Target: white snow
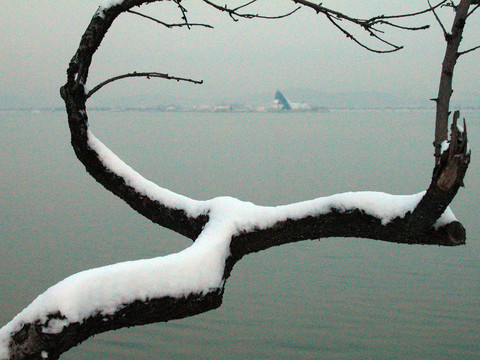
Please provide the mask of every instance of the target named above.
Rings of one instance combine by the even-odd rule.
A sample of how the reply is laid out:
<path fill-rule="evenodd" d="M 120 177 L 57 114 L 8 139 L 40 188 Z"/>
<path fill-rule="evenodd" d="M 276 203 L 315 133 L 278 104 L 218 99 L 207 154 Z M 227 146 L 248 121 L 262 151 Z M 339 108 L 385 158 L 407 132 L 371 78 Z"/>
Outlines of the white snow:
<path fill-rule="evenodd" d="M 124 0 L 104 0 L 99 4 L 100 9 L 104 10 L 120 4 L 124 2 Z"/>
<path fill-rule="evenodd" d="M 39 320 L 46 323 L 44 330 L 48 333 L 58 333 L 71 322 L 80 322 L 87 317 L 97 313 L 112 314 L 120 307 L 137 299 L 142 300 L 167 296 L 179 297 L 192 293 L 205 293 L 223 286 L 223 270 L 226 258 L 229 253 L 229 240 L 234 228 L 227 214 L 212 219 L 192 246 L 178 253 L 152 259 L 125 262 L 81 272 L 73 275 L 53 286 L 34 300 L 31 304 L 0 330 L 0 359 L 8 359 L 8 342 L 11 333 L 21 329 L 22 324 Z M 56 319 L 47 323 L 47 315 L 60 312 L 65 319 Z M 223 212 L 229 205 L 222 205 L 220 200 L 219 211 Z"/>
<path fill-rule="evenodd" d="M 441 153 L 442 153 L 449 149 L 450 143 L 448 140 L 444 140 L 441 144 Z"/>
<path fill-rule="evenodd" d="M 98 9 L 94 16 L 98 16 L 102 18 L 104 18 L 104 11 L 114 6 L 121 4 L 124 0 L 103 0 L 100 4 Z"/>
<path fill-rule="evenodd" d="M 43 333 L 52 334 L 56 334 L 61 332 L 65 327 L 69 325 L 69 321 L 65 319 L 51 319 L 45 327 L 44 325 L 43 330 L 42 328 Z"/>
<path fill-rule="evenodd" d="M 171 207 L 185 210 L 187 214 L 194 217 L 206 213 L 208 210 L 204 201 L 197 201 L 192 199 L 175 193 L 169 190 L 162 188 L 153 182 L 147 180 L 125 163 L 101 142 L 88 130 L 88 145 L 97 152 L 101 161 L 107 168 L 125 178 L 127 184 L 137 189 L 143 194 L 154 200 L 158 200 L 166 205 Z"/>
<path fill-rule="evenodd" d="M 463 126 L 460 125 L 460 123 L 457 123 L 457 127 L 456 125 L 458 131 L 461 133 L 464 133 L 464 129 Z"/>
<path fill-rule="evenodd" d="M 232 236 L 243 230 L 267 227 L 286 219 L 298 219 L 306 216 L 326 213 L 334 209 L 341 211 L 360 209 L 367 213 L 380 219 L 384 225 L 396 217 L 403 217 L 408 212 L 413 210 L 425 193 L 403 196 L 374 192 L 356 192 L 344 193 L 293 204 L 275 207 L 266 207 L 228 197 L 221 197 L 206 201 L 197 201 L 164 189 L 144 178 L 121 160 L 89 132 L 89 145 L 98 152 L 101 160 L 108 168 L 125 177 L 127 183 L 142 193 L 169 206 L 185 210 L 188 214 L 195 216 L 208 213 L 210 220 L 194 243 L 183 251 L 163 257 L 125 262 L 80 272 L 69 277 L 50 288 L 38 297 L 9 323 L 0 329 L 0 359 L 8 359 L 8 344 L 11 334 L 21 329 L 23 324 L 40 320 L 45 323 L 44 329 L 45 333 L 58 333 L 72 322 L 79 322 L 95 313 L 112 314 L 123 305 L 138 300 L 143 300 L 165 296 L 181 297 L 192 293 L 204 293 L 223 287 L 223 272 Z M 456 220 L 451 210 L 447 210 L 435 225 L 440 226 Z M 60 319 L 52 319 L 47 322 L 48 315 L 59 312 L 64 316 Z"/>

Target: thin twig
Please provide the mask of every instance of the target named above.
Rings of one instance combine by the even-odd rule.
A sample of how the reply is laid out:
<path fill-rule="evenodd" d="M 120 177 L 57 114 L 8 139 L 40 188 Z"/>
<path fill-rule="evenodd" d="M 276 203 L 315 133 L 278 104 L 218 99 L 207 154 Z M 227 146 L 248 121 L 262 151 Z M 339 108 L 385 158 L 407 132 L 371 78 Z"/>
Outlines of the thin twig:
<path fill-rule="evenodd" d="M 480 8 L 480 5 L 477 4 L 472 10 L 468 13 L 467 18 L 471 15 L 479 8 Z"/>
<path fill-rule="evenodd" d="M 133 77 L 146 77 L 147 79 L 154 78 L 162 78 L 170 80 L 182 81 L 189 82 L 197 84 L 202 84 L 204 80 L 200 80 L 200 81 L 187 78 L 183 78 L 171 76 L 167 74 L 154 72 L 132 72 L 134 73 L 129 73 L 110 78 L 102 82 L 96 86 L 86 94 L 86 99 L 90 98 L 93 94 L 109 83 L 122 79 Z"/>
<path fill-rule="evenodd" d="M 294 3 L 311 8 L 318 13 L 322 13 L 331 22 L 343 33 L 349 38 L 365 49 L 377 53 L 387 53 L 397 51 L 404 47 L 400 46 L 388 41 L 384 38 L 377 35 L 379 33 L 385 33 L 378 28 L 379 25 L 383 25 L 389 27 L 412 31 L 424 30 L 430 27 L 428 25 L 418 26 L 412 26 L 400 25 L 387 20 L 397 19 L 409 17 L 413 17 L 430 12 L 446 3 L 449 0 L 443 0 L 436 5 L 424 10 L 411 13 L 396 15 L 391 15 L 387 16 L 383 15 L 376 16 L 369 19 L 353 18 L 340 12 L 324 7 L 321 3 L 317 4 L 307 0 L 292 0 Z M 390 50 L 380 50 L 369 47 L 335 21 L 336 20 L 340 21 L 344 20 L 360 27 L 370 35 L 380 42 L 389 46 Z"/>
<path fill-rule="evenodd" d="M 411 26 L 401 25 L 393 23 L 386 21 L 379 21 L 376 23 L 381 24 L 395 28 L 397 28 L 403 30 L 416 31 L 425 30 L 431 27 L 430 26 L 430 25 L 415 26 Z M 373 30 L 378 30 L 376 29 L 375 29 Z"/>
<path fill-rule="evenodd" d="M 388 53 L 397 51 L 403 48 L 403 47 L 395 45 L 388 43 L 387 44 L 393 47 L 393 49 L 387 50 L 378 50 L 370 47 L 366 45 L 360 41 L 354 36 L 349 32 L 339 25 L 333 18 L 333 17 L 328 14 L 326 14 L 327 19 L 344 34 L 349 39 L 353 41 L 363 48 L 371 52 L 378 53 Z M 370 32 L 370 34 L 378 39 L 383 42 L 383 40 L 377 36 Z"/>
<path fill-rule="evenodd" d="M 188 19 L 186 15 L 187 11 L 187 9 L 180 4 L 181 0 L 172 0 L 176 3 L 182 14 L 182 18 L 184 21 L 188 29 L 190 29 L 190 24 L 188 23 Z"/>
<path fill-rule="evenodd" d="M 127 12 L 142 17 L 160 24 L 168 28 L 176 27 L 193 26 L 198 26 L 210 28 L 214 27 L 208 24 L 196 23 L 186 23 L 172 24 L 166 23 L 150 16 L 146 15 L 136 11 L 130 10 L 125 11 Z"/>
<path fill-rule="evenodd" d="M 442 6 L 448 2 L 448 0 L 442 0 L 436 5 L 432 7 L 430 4 L 430 8 L 422 10 L 417 12 L 404 14 L 386 16 L 382 16 L 383 19 L 398 19 L 408 17 L 414 17 L 420 15 L 425 14 L 437 8 Z"/>
<path fill-rule="evenodd" d="M 234 22 L 239 20 L 235 17 L 249 19 L 257 18 L 260 19 L 268 19 L 266 20 L 275 19 L 279 19 L 287 17 L 298 11 L 302 7 L 298 7 L 290 12 L 279 15 L 275 15 L 271 16 L 257 14 L 251 13 L 240 13 L 239 10 L 248 6 L 256 2 L 258 0 L 252 0 L 246 3 L 235 8 L 229 8 L 227 5 L 221 6 L 209 0 L 203 0 L 203 2 L 212 7 L 218 10 L 223 12 L 227 12 Z"/>
<path fill-rule="evenodd" d="M 311 8 L 319 13 L 330 14 L 359 25 L 365 24 L 370 25 L 381 23 L 386 19 L 398 19 L 408 17 L 413 17 L 427 13 L 431 11 L 431 8 L 430 8 L 416 12 L 396 15 L 381 15 L 373 17 L 369 19 L 352 18 L 344 14 L 334 10 L 325 7 L 320 4 L 316 4 L 306 0 L 291 0 L 295 3 L 298 3 Z M 445 4 L 449 0 L 443 0 L 432 8 L 435 9 Z"/>
<path fill-rule="evenodd" d="M 342 13 L 325 7 L 320 4 L 316 4 L 309 1 L 303 0 L 292 0 L 294 3 L 303 5 L 304 6 L 309 7 L 316 11 L 318 15 L 318 13 L 322 13 L 326 15 L 334 16 L 338 19 L 341 19 L 360 25 L 368 21 L 364 19 L 360 19 L 352 18 Z"/>
<path fill-rule="evenodd" d="M 435 10 L 432 6 L 429 0 L 427 0 L 428 4 L 429 4 L 430 8 L 442 30 L 444 35 L 444 37 L 446 40 L 449 36 L 449 34 L 443 24 L 435 11 Z"/>
<path fill-rule="evenodd" d="M 247 7 L 256 2 L 258 1 L 256 0 L 251 0 L 251 1 L 239 6 L 236 9 L 235 7 L 235 11 L 237 11 L 241 9 L 242 8 Z"/>
<path fill-rule="evenodd" d="M 457 53 L 458 56 L 461 56 L 466 54 L 477 50 L 480 49 L 480 45 L 477 46 L 467 50 L 463 51 Z"/>

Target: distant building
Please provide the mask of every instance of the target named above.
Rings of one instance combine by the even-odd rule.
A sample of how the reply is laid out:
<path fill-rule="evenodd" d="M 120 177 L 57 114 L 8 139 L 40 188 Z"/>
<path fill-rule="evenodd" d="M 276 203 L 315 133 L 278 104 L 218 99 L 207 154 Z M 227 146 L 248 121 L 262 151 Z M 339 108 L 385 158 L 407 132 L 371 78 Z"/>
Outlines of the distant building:
<path fill-rule="evenodd" d="M 275 102 L 277 106 L 281 109 L 286 110 L 291 110 L 292 108 L 287 100 L 279 90 L 278 89 L 275 95 Z"/>

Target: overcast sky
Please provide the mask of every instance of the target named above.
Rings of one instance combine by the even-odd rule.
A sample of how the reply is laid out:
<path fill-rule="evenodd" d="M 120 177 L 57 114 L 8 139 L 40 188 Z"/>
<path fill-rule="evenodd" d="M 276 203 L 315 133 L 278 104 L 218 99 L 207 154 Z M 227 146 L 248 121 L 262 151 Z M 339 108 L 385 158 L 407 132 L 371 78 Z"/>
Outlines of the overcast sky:
<path fill-rule="evenodd" d="M 306 88 L 326 92 L 375 91 L 413 95 L 426 98 L 435 97 L 445 44 L 439 27 L 431 14 L 415 19 L 415 24 L 433 24 L 430 30 L 412 33 L 396 30 L 389 31 L 387 38 L 406 47 L 395 54 L 377 55 L 368 52 L 347 39 L 323 18 L 308 8 L 282 20 L 242 20 L 234 23 L 226 14 L 220 14 L 198 0 L 184 0 L 191 22 L 199 21 L 211 24 L 216 29 L 196 28 L 189 30 L 185 28 L 167 29 L 148 20 L 129 14 L 122 15 L 109 32 L 94 60 L 88 88 L 109 77 L 132 71 L 155 71 L 204 80 L 205 85 L 179 84 L 162 80 L 131 79 L 115 83 L 99 92 L 91 102 L 92 105 L 117 104 L 128 99 L 144 99 L 145 105 L 168 97 L 199 101 L 210 99 L 230 100 L 236 97 L 288 88 Z M 0 107 L 46 107 L 63 105 L 57 91 L 65 80 L 65 71 L 83 32 L 101 0 L 3 0 L 0 16 L 0 72 L 1 76 Z M 420 10 L 426 5 L 426 1 L 360 0 L 351 1 L 325 0 L 322 5 L 344 11 L 353 16 L 369 16 L 382 13 L 398 13 Z M 455 96 L 480 94 L 480 50 L 461 58 L 455 74 Z M 167 22 L 178 22 L 178 11 L 170 1 L 141 7 L 142 11 Z M 294 7 L 289 0 L 260 0 L 260 4 L 251 10 L 274 15 Z M 480 14 L 476 14 L 468 25 L 464 48 L 480 45 Z"/>

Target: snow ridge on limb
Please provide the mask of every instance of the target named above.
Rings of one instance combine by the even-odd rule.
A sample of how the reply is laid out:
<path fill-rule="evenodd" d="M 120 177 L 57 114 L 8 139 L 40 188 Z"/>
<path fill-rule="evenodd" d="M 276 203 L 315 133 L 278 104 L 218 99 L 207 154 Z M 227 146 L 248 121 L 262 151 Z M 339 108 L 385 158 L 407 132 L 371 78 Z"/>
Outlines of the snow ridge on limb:
<path fill-rule="evenodd" d="M 195 217 L 209 213 L 205 202 L 191 199 L 191 198 L 175 193 L 159 186 L 155 183 L 146 179 L 125 163 L 115 154 L 99 140 L 94 136 L 92 132 L 88 129 L 88 145 L 92 150 L 96 152 L 99 159 L 104 166 L 108 171 L 117 175 L 124 179 L 126 185 L 132 187 L 137 193 L 149 198 L 153 201 L 157 201 L 170 208 L 179 209 L 183 209 L 189 216 Z"/>
<path fill-rule="evenodd" d="M 67 72 L 67 82 L 61 89 L 60 93 L 65 102 L 71 134 L 71 143 L 77 157 L 84 165 L 88 173 L 107 189 L 119 197 L 135 210 L 153 222 L 177 232 L 191 239 L 197 238 L 208 220 L 208 215 L 200 212 L 197 217 L 189 215 L 188 210 L 178 206 L 168 206 L 167 204 L 138 191 L 121 175 L 111 171 L 105 165 L 92 145 L 101 143 L 89 140 L 88 116 L 86 109 L 86 102 L 88 98 L 88 92 L 84 89 L 87 82 L 90 64 L 94 55 L 111 25 L 120 14 L 136 6 L 161 0 L 115 0 L 105 2 L 100 8 L 103 16 L 94 16 L 83 35 L 76 53 L 71 60 Z"/>
<path fill-rule="evenodd" d="M 193 245 L 178 253 L 152 259 L 125 262 L 81 272 L 73 275 L 53 286 L 35 300 L 9 323 L 0 330 L 0 359 L 40 358 L 41 354 L 48 354 L 48 359 L 56 359 L 65 351 L 91 336 L 98 333 L 123 327 L 182 318 L 216 308 L 221 304 L 224 282 L 224 265 L 229 254 L 229 240 L 234 229 L 229 215 L 225 216 L 225 209 L 230 208 L 227 198 L 212 201 L 213 216 Z"/>
<path fill-rule="evenodd" d="M 397 196 L 375 192 L 358 192 L 341 194 L 289 205 L 274 207 L 259 206 L 230 197 L 222 197 L 203 202 L 201 207 L 209 209 L 210 219 L 201 234 L 190 247 L 178 253 L 152 259 L 125 262 L 81 272 L 73 275 L 53 286 L 42 294 L 0 331 L 0 359 L 8 359 L 8 351 L 17 354 L 49 354 L 47 358 L 57 358 L 64 351 L 96 333 L 127 326 L 177 319 L 213 309 L 220 306 L 225 282 L 234 264 L 245 254 L 289 242 L 319 237 L 299 230 L 295 223 L 307 228 L 309 222 L 334 216 L 338 217 L 350 234 L 355 232 L 347 222 L 351 215 L 370 218 L 379 227 L 386 227 L 414 210 L 424 193 L 407 196 Z M 133 183 L 145 180 L 112 154 L 101 157 L 111 171 L 130 173 L 124 176 Z M 176 199 L 176 195 L 148 182 L 137 186 L 169 198 Z M 456 220 L 449 209 L 438 222 L 442 225 Z M 324 236 L 334 236 L 327 233 L 341 227 L 335 223 L 333 227 L 324 227 Z M 271 234 L 280 229 L 280 234 Z M 102 148 L 102 154 L 108 151 Z"/>

